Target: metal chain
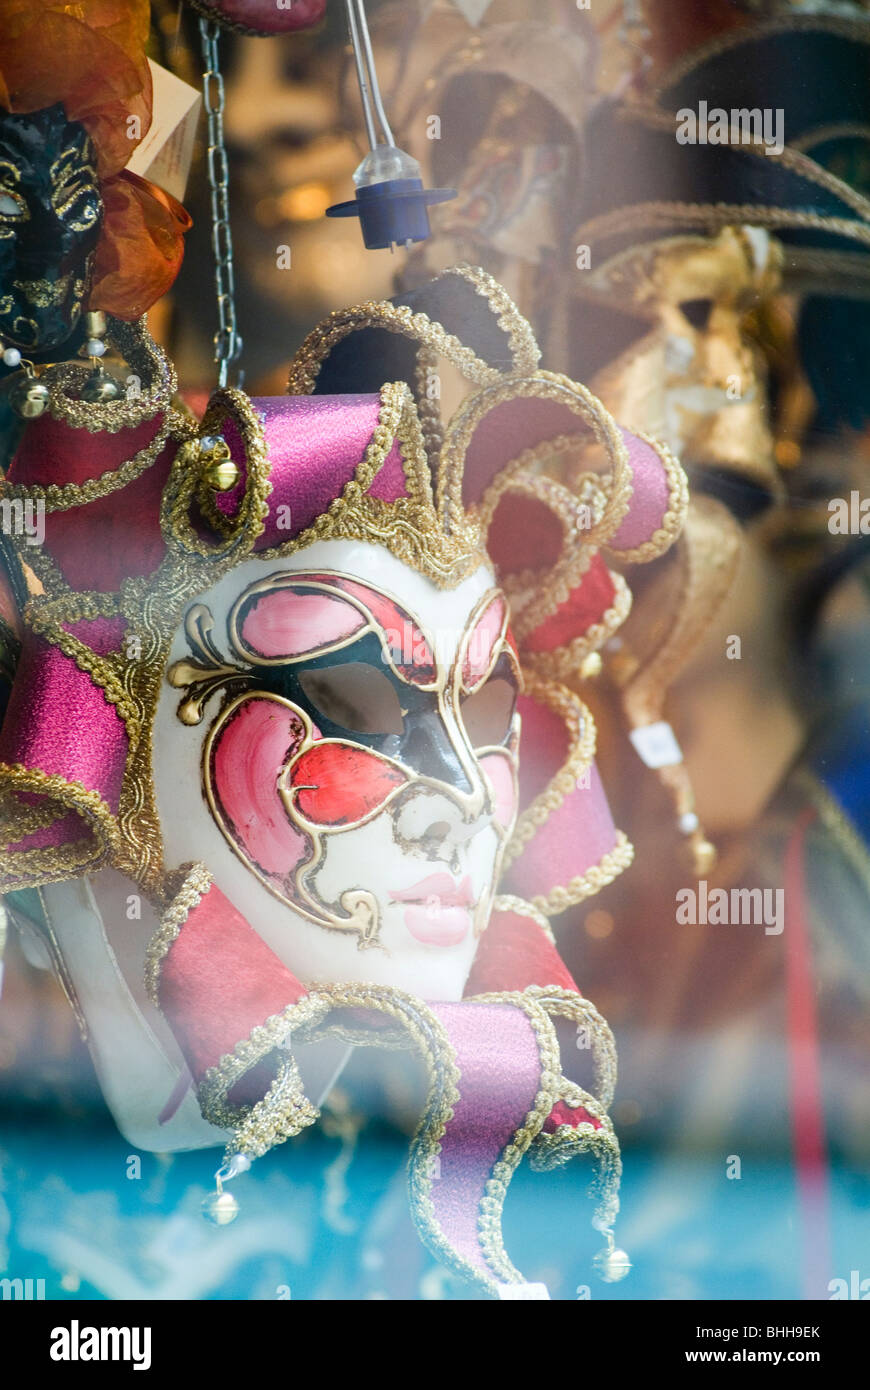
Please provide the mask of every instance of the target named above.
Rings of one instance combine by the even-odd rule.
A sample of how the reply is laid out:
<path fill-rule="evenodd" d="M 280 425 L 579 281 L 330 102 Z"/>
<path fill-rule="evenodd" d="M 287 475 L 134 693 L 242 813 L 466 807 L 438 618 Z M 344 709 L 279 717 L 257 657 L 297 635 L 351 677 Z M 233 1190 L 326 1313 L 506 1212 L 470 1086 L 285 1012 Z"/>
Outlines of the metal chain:
<path fill-rule="evenodd" d="M 218 314 L 218 332 L 214 335 L 215 359 L 218 366 L 218 384 L 222 388 L 227 385 L 229 364 L 238 360 L 243 344 L 236 325 L 233 253 L 228 194 L 229 176 L 223 128 L 225 93 L 219 62 L 218 44 L 220 29 L 213 21 L 201 17 L 199 25 L 203 57 L 203 98 L 207 121 L 207 168 L 210 193 L 212 221 L 212 243 L 215 260 L 215 280 Z"/>

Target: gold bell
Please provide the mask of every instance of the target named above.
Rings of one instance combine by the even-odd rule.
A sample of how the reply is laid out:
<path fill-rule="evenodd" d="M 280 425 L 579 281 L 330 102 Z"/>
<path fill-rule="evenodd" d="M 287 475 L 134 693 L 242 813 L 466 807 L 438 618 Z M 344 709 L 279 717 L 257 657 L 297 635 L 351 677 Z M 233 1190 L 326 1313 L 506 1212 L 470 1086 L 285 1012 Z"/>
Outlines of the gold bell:
<path fill-rule="evenodd" d="M 240 475 L 238 467 L 232 459 L 227 457 L 209 463 L 204 472 L 203 477 L 206 484 L 216 491 L 226 492 L 235 487 L 239 480 Z"/>
<path fill-rule="evenodd" d="M 120 383 L 101 368 L 97 368 L 86 380 L 81 392 L 81 399 L 90 403 L 105 403 L 118 400 L 123 392 Z"/>
<path fill-rule="evenodd" d="M 203 436 L 198 442 L 200 460 L 205 463 L 203 478 L 207 486 L 217 491 L 229 491 L 238 483 L 240 475 L 238 467 L 232 460 L 229 445 L 222 436 Z"/>
<path fill-rule="evenodd" d="M 50 395 L 48 387 L 34 376 L 31 371 L 27 371 L 12 388 L 9 395 L 9 403 L 17 415 L 24 419 L 34 419 L 40 417 L 48 406 Z"/>

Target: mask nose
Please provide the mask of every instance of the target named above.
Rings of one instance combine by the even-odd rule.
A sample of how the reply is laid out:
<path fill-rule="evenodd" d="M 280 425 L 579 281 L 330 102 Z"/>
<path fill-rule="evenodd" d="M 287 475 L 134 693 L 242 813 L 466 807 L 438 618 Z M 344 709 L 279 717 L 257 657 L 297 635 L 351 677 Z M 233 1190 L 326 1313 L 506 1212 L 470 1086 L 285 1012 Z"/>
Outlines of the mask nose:
<path fill-rule="evenodd" d="M 473 796 L 478 789 L 472 784 L 468 771 L 449 736 L 441 718 L 433 714 L 426 714 L 414 720 L 401 743 L 400 758 L 423 775 L 445 784 L 466 796 Z"/>
<path fill-rule="evenodd" d="M 492 809 L 484 803 L 469 814 L 447 791 L 438 792 L 415 787 L 394 804 L 394 823 L 397 836 L 402 842 L 416 849 L 428 858 L 443 858 L 473 839 L 492 824 Z"/>

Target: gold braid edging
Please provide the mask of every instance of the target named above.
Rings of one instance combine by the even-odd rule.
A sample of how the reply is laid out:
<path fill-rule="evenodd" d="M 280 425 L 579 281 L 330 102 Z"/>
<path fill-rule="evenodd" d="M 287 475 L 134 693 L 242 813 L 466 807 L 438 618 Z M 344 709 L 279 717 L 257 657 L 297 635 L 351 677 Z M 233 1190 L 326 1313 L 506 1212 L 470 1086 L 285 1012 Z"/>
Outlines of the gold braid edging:
<path fill-rule="evenodd" d="M 667 551 L 678 537 L 684 524 L 689 502 L 689 493 L 687 477 L 680 463 L 667 445 L 642 431 L 634 431 L 636 436 L 651 447 L 657 454 L 665 470 L 668 484 L 668 504 L 660 525 L 649 539 L 638 546 L 630 549 L 620 549 L 609 547 L 611 554 L 621 562 L 632 563 L 644 563 L 659 557 Z"/>
<path fill-rule="evenodd" d="M 504 862 L 505 869 L 517 859 L 530 840 L 576 788 L 579 777 L 591 764 L 595 756 L 596 730 L 590 711 L 575 693 L 564 686 L 532 674 L 525 677 L 525 693 L 562 718 L 568 730 L 570 741 L 569 753 L 564 763 L 545 788 L 519 816 L 512 836 L 506 848 Z M 546 909 L 537 907 L 546 914 Z"/>
<path fill-rule="evenodd" d="M 137 479 L 153 464 L 168 442 L 173 426 L 173 419 L 168 415 L 151 441 L 117 468 L 80 483 L 68 483 L 63 485 L 15 484 L 7 482 L 0 484 L 2 495 L 12 498 L 33 498 L 43 502 L 47 513 L 69 510 L 95 501 L 121 489 Z"/>
<path fill-rule="evenodd" d="M 200 489 L 202 480 L 188 463 L 183 448 L 177 451 L 161 501 L 161 528 L 170 551 L 210 559 L 220 559 L 232 553 L 236 562 L 251 551 L 256 540 L 263 530 L 271 486 L 262 419 L 248 397 L 237 388 L 226 388 L 212 396 L 206 416 L 206 424 L 214 430 L 227 415 L 233 419 L 242 436 L 247 470 L 245 492 L 235 517 L 214 522 L 222 540 L 216 545 L 210 545 L 199 537 L 190 520 L 190 506 Z M 184 421 L 184 439 L 188 440 L 196 436 L 196 429 Z"/>
<path fill-rule="evenodd" d="M 581 434 L 559 436 L 526 450 L 503 469 L 470 511 L 487 535 L 499 503 L 506 493 L 524 493 L 543 503 L 560 521 L 563 533 L 559 556 L 543 580 L 544 569 L 504 572 L 500 577 L 505 592 L 515 603 L 513 629 L 519 641 L 567 600 L 588 569 L 600 539 L 598 532 L 605 525 L 610 498 L 599 488 L 599 516 L 593 528 L 581 529 L 578 520 L 582 499 L 557 480 L 548 475 L 529 471 L 539 460 L 588 443 Z M 583 477 L 588 484 L 590 474 Z"/>
<path fill-rule="evenodd" d="M 216 1065 L 206 1071 L 197 1089 L 200 1108 L 205 1119 L 217 1127 L 233 1131 L 234 1138 L 226 1153 L 242 1152 L 255 1159 L 316 1121 L 319 1113 L 305 1097 L 298 1071 L 291 1057 L 282 1058 L 275 1078 L 263 1097 L 251 1106 L 236 1106 L 227 1101 L 228 1093 L 241 1078 L 270 1052 L 280 1048 L 294 1028 L 317 1021 L 330 1009 L 329 1001 L 308 994 L 251 1030 L 250 1035 L 237 1043 L 231 1053 L 224 1054 Z"/>
<path fill-rule="evenodd" d="M 535 1101 L 522 1124 L 502 1151 L 486 1184 L 480 1207 L 478 1226 L 481 1248 L 487 1263 L 500 1282 L 513 1284 L 526 1282 L 510 1261 L 504 1248 L 502 1230 L 502 1214 L 508 1186 L 522 1158 L 539 1135 L 560 1094 L 561 1082 L 561 1061 L 558 1042 L 552 1022 L 539 1001 L 528 992 L 475 995 L 466 1002 L 474 1004 L 505 1004 L 520 1008 L 528 1017 L 535 1034 L 542 1069 Z"/>
<path fill-rule="evenodd" d="M 146 949 L 144 978 L 147 992 L 153 1003 L 159 1007 L 158 987 L 162 962 L 189 915 L 212 887 L 213 878 L 203 863 L 194 863 L 180 867 L 179 874 L 183 874 L 182 882 L 172 899 Z"/>
<path fill-rule="evenodd" d="M 0 880 L 4 893 L 32 886 L 35 879 L 42 883 L 55 882 L 86 873 L 102 865 L 111 853 L 119 853 L 121 846 L 117 821 L 99 792 L 87 788 L 80 782 L 15 764 L 0 763 L 0 788 L 5 791 L 38 793 L 77 813 L 91 832 L 89 838 L 60 846 L 10 852 L 7 845 L 4 857 L 9 867 Z"/>
<path fill-rule="evenodd" d="M 550 1015 L 570 1019 L 578 1029 L 585 1028 L 592 1042 L 596 1094 L 595 1101 L 604 1111 L 608 1110 L 613 1100 L 617 1079 L 617 1057 L 615 1039 L 609 1025 L 592 1002 L 576 992 L 557 986 L 543 986 L 531 985 L 524 992 L 537 998 Z"/>
<path fill-rule="evenodd" d="M 550 568 L 546 588 L 551 605 L 542 611 L 549 612 L 568 597 L 591 563 L 594 541 L 590 544 L 591 529 L 582 524 L 584 505 L 600 522 L 606 511 L 608 496 L 598 478 L 589 473 L 581 475 L 581 486 L 577 493 L 549 474 L 527 471 L 522 456 L 502 472 L 473 511 L 480 516 L 488 533 L 497 505 L 505 493 L 525 494 L 544 504 L 560 520 L 563 536 L 559 558 Z M 540 594 L 545 566 L 508 571 L 501 575 L 502 586 L 509 595 L 519 595 L 521 602 L 526 590 L 536 590 L 535 599 Z M 547 454 L 589 443 L 580 435 L 570 435 L 548 441 Z M 539 451 L 532 449 L 527 452 L 533 464 Z"/>
<path fill-rule="evenodd" d="M 572 878 L 567 885 L 554 887 L 547 895 L 537 895 L 530 901 L 542 912 L 548 915 L 556 915 L 592 896 L 613 881 L 633 862 L 634 848 L 623 831 L 617 829 L 614 847 L 606 853 L 598 864 L 591 867 L 582 874 Z"/>
<path fill-rule="evenodd" d="M 551 944 L 556 945 L 555 937 L 547 917 L 542 913 L 529 901 L 513 894 L 497 894 L 493 900 L 493 911 L 513 913 L 530 918 L 538 925 Z"/>
<path fill-rule="evenodd" d="M 396 305 L 386 301 L 371 301 L 343 310 L 334 311 L 308 335 L 290 363 L 287 392 L 292 395 L 313 395 L 319 370 L 334 346 L 352 333 L 371 328 L 391 329 L 430 349 L 456 366 L 467 380 L 480 385 L 502 380 L 508 375 L 534 371 L 540 358 L 540 352 L 530 327 L 504 289 L 482 269 L 460 264 L 443 273 L 461 277 L 470 283 L 476 293 L 487 300 L 495 315 L 498 325 L 507 335 L 513 360 L 510 373 L 489 365 L 457 337 L 423 312 L 414 313 L 409 306 Z"/>
<path fill-rule="evenodd" d="M 46 829 L 67 813 L 68 808 L 54 806 L 49 800 L 36 807 L 23 805 L 15 800 L 15 793 L 7 790 L 0 795 L 0 835 L 9 840 L 23 839 L 39 830 Z"/>
<path fill-rule="evenodd" d="M 534 1172 L 550 1172 L 577 1157 L 589 1152 L 597 1163 L 597 1170 L 587 1193 L 596 1203 L 593 1224 L 599 1229 L 606 1229 L 612 1226 L 619 1212 L 619 1191 L 622 1169 L 619 1143 L 608 1116 L 598 1113 L 587 1096 L 584 1107 L 600 1121 L 600 1128 L 584 1123 L 578 1126 L 560 1125 L 551 1133 L 540 1133 L 536 1138 L 530 1154 L 530 1166 Z"/>
<path fill-rule="evenodd" d="M 516 304 L 500 282 L 481 267 L 464 262 L 453 267 L 447 272 L 461 276 L 473 286 L 476 293 L 486 300 L 495 313 L 498 326 L 508 337 L 512 358 L 511 376 L 535 371 L 540 360 L 541 352 L 529 323 L 520 312 Z"/>
<path fill-rule="evenodd" d="M 602 616 L 599 622 L 592 625 L 566 645 L 540 652 L 523 651 L 523 664 L 542 677 L 556 680 L 576 678 L 579 667 L 586 657 L 601 648 L 604 644 L 624 623 L 631 609 L 633 599 L 631 591 L 625 579 L 619 573 L 608 570 L 614 589 L 614 601 Z"/>
<path fill-rule="evenodd" d="M 486 560 L 477 526 L 466 522 L 446 535 L 433 505 L 430 477 L 420 421 L 406 382 L 393 382 L 382 387 L 379 420 L 365 454 L 352 479 L 345 485 L 340 496 L 303 532 L 284 543 L 258 552 L 264 559 L 288 555 L 319 541 L 342 538 L 378 543 L 441 588 L 453 587 Z M 399 443 L 409 495 L 388 504 L 368 495 L 368 490 L 397 439 Z"/>
<path fill-rule="evenodd" d="M 433 348 L 421 345 L 418 351 L 415 375 L 414 391 L 422 431 L 424 448 L 427 459 L 438 459 L 443 443 L 444 428 L 440 406 L 440 390 L 433 395 L 432 384 L 437 378 L 438 355 Z"/>
<path fill-rule="evenodd" d="M 595 439 L 605 450 L 612 464 L 610 492 L 605 514 L 585 538 L 587 544 L 599 545 L 617 530 L 629 507 L 633 489 L 627 448 L 615 421 L 599 399 L 584 386 L 562 375 L 540 370 L 533 375 L 506 378 L 479 391 L 460 406 L 448 424 L 440 462 L 436 501 L 439 514 L 452 529 L 462 525 L 465 514 L 462 492 L 465 456 L 476 430 L 486 416 L 501 404 L 529 398 L 549 400 L 568 408 L 586 424 Z M 493 483 L 504 470 L 527 465 L 530 459 L 537 460 L 556 450 L 566 437 L 563 430 L 550 439 L 541 441 L 530 450 L 523 451 L 516 460 L 504 459 L 493 475 Z"/>
<path fill-rule="evenodd" d="M 250 1108 L 228 1106 L 225 1096 L 242 1075 L 296 1030 L 311 1034 L 331 1009 L 367 1008 L 392 1017 L 406 1029 L 426 1062 L 430 1081 L 425 1110 L 409 1155 L 409 1182 L 412 1211 L 422 1239 L 439 1260 L 492 1296 L 497 1293 L 499 1282 L 525 1283 L 504 1250 L 501 1219 L 508 1184 L 522 1157 L 536 1138 L 562 1091 L 558 1046 L 553 1026 L 542 1004 L 533 996 L 519 993 L 476 997 L 471 1003 L 505 1003 L 522 1009 L 534 1027 L 542 1069 L 534 1105 L 497 1160 L 480 1202 L 478 1223 L 481 1252 L 494 1277 L 490 1278 L 454 1250 L 437 1221 L 431 1193 L 440 1146 L 459 1095 L 455 1054 L 442 1023 L 423 1002 L 390 988 L 350 983 L 313 987 L 309 995 L 258 1027 L 207 1073 L 198 1091 L 203 1114 L 212 1124 L 235 1131 L 226 1158 L 239 1151 L 256 1158 L 317 1119 L 317 1113 L 305 1098 L 295 1066 L 288 1060 L 262 1100 Z M 381 1040 L 374 1030 L 367 1038 L 369 1045 L 379 1046 Z"/>
<path fill-rule="evenodd" d="M 108 339 L 119 346 L 128 363 L 147 378 L 144 389 L 137 395 L 103 403 L 90 402 L 68 395 L 64 387 L 80 390 L 91 373 L 91 367 L 81 363 L 63 363 L 49 369 L 44 375 L 50 390 L 48 408 L 53 418 L 75 429 L 83 429 L 91 433 L 116 433 L 123 429 L 137 427 L 159 413 L 168 412 L 178 383 L 175 370 L 168 357 L 151 336 L 144 317 L 135 323 L 129 324 L 108 316 Z"/>
<path fill-rule="evenodd" d="M 119 665 L 111 656 L 98 654 L 82 640 L 66 630 L 61 624 L 100 616 L 117 617 L 117 604 L 112 596 L 74 593 L 51 598 L 37 597 L 29 602 L 23 618 L 33 631 L 70 658 L 101 692 L 108 703 L 115 707 L 125 726 L 131 747 L 137 742 L 142 730 L 142 723 L 138 709 L 123 682 L 124 663 Z"/>
<path fill-rule="evenodd" d="M 619 1188 L 622 1169 L 619 1143 L 607 1112 L 612 1101 L 617 1079 L 617 1060 L 615 1042 L 610 1027 L 591 1002 L 572 991 L 556 987 L 529 986 L 524 993 L 536 999 L 549 1016 L 570 1019 L 578 1029 L 586 1029 L 592 1041 L 596 1097 L 571 1082 L 563 1081 L 561 1097 L 572 1108 L 583 1107 L 599 1122 L 600 1128 L 584 1123 L 579 1126 L 559 1125 L 553 1133 L 538 1132 L 530 1151 L 530 1165 L 533 1171 L 546 1172 L 563 1165 L 574 1157 L 590 1152 L 596 1163 L 596 1173 L 588 1190 L 596 1205 L 593 1223 L 597 1228 L 612 1226 L 619 1211 Z"/>

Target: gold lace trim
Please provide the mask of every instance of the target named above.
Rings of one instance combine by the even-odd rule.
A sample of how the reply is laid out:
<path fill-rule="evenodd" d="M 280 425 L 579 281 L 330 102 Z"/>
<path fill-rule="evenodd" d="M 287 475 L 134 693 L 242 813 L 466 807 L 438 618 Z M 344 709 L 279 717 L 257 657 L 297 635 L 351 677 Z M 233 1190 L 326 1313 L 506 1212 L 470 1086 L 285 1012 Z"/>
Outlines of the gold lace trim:
<path fill-rule="evenodd" d="M 680 463 L 667 445 L 642 431 L 633 431 L 636 436 L 651 447 L 658 456 L 666 473 L 668 489 L 668 504 L 664 515 L 658 527 L 651 537 L 636 547 L 628 549 L 609 548 L 613 556 L 626 563 L 645 563 L 659 557 L 669 549 L 682 531 L 688 509 L 689 493 L 687 477 Z"/>
<path fill-rule="evenodd" d="M 173 897 L 146 949 L 144 978 L 147 992 L 153 1003 L 159 1007 L 158 986 L 163 961 L 189 915 L 211 888 L 214 879 L 202 862 L 182 866 L 178 873 L 184 875 L 181 885 Z"/>
<path fill-rule="evenodd" d="M 576 677 L 580 664 L 593 652 L 598 651 L 625 622 L 632 605 L 632 593 L 624 578 L 616 572 L 608 570 L 615 591 L 613 603 L 605 612 L 599 622 L 593 625 L 569 643 L 546 652 L 523 652 L 523 666 L 548 679 L 562 680 Z M 532 630 L 555 610 L 549 593 L 545 592 L 529 614 L 528 628 Z M 524 629 L 527 621 L 525 610 L 522 615 Z"/>
<path fill-rule="evenodd" d="M 257 538 L 262 534 L 271 487 L 263 421 L 248 397 L 237 388 L 226 388 L 213 395 L 204 421 L 205 433 L 214 432 L 225 418 L 230 417 L 238 427 L 242 437 L 247 471 L 245 492 L 236 516 L 228 520 L 213 507 L 208 516 L 222 537 L 215 545 L 202 540 L 190 522 L 190 509 L 195 496 L 201 502 L 201 476 L 189 464 L 182 449 L 176 455 L 161 503 L 161 524 L 167 545 L 173 552 L 205 558 L 219 557 L 233 550 L 235 564 L 251 551 Z M 188 425 L 184 433 L 187 440 L 195 437 L 198 431 Z"/>
<path fill-rule="evenodd" d="M 106 700 L 116 708 L 125 725 L 131 744 L 136 742 L 142 731 L 140 712 L 124 683 L 127 663 L 123 656 L 114 654 L 100 655 L 80 639 L 66 630 L 62 623 L 87 619 L 117 616 L 117 605 L 112 596 L 90 592 L 77 592 L 56 598 L 39 596 L 29 601 L 23 616 L 34 633 L 44 638 L 73 660 L 78 668 L 88 675 L 101 690 Z"/>
<path fill-rule="evenodd" d="M 151 442 L 115 469 L 83 482 L 58 485 L 0 483 L 0 494 L 14 498 L 33 498 L 41 500 L 47 513 L 67 510 L 95 501 L 123 488 L 141 476 L 155 461 L 166 445 L 182 418 L 168 415 Z"/>
<path fill-rule="evenodd" d="M 385 301 L 369 301 L 357 306 L 333 312 L 307 336 L 291 363 L 286 391 L 294 395 L 313 395 L 320 367 L 338 342 L 354 332 L 373 327 L 390 328 L 426 346 L 458 368 L 469 381 L 486 384 L 504 379 L 506 372 L 488 364 L 458 338 L 424 313 Z M 482 269 L 460 264 L 443 273 L 462 277 L 490 304 L 499 326 L 507 335 L 513 360 L 512 373 L 534 371 L 541 355 L 529 325 L 502 286 Z"/>
<path fill-rule="evenodd" d="M 530 673 L 527 678 L 527 693 L 561 716 L 567 726 L 571 743 L 566 761 L 547 786 L 521 814 L 505 852 L 505 868 L 519 859 L 528 844 L 576 787 L 579 777 L 591 764 L 595 754 L 595 725 L 589 710 L 575 694 L 564 686 Z M 549 893 L 536 895 L 529 900 L 532 906 L 546 917 L 553 916 L 595 894 L 612 881 L 632 862 L 634 851 L 624 832 L 617 830 L 615 843 L 598 864 L 591 866 L 564 885 L 555 886 Z"/>
<path fill-rule="evenodd" d="M 477 527 L 463 518 L 461 525 L 445 534 L 433 505 L 430 478 L 420 423 L 408 386 L 402 381 L 383 386 L 379 421 L 361 464 L 338 498 L 298 537 L 259 553 L 270 557 L 291 554 L 318 541 L 338 538 L 367 540 L 385 547 L 441 588 L 453 587 L 480 565 L 488 563 Z M 409 496 L 388 503 L 368 495 L 368 490 L 397 438 L 400 446 Z"/>
<path fill-rule="evenodd" d="M 158 414 L 168 412 L 178 384 L 174 367 L 165 353 L 149 334 L 145 317 L 132 325 L 108 317 L 107 339 L 119 347 L 129 365 L 145 378 L 138 396 L 101 403 L 83 401 L 67 392 L 79 392 L 93 370 L 86 364 L 70 362 L 51 367 L 42 376 L 50 391 L 48 408 L 52 416 L 75 429 L 84 429 L 92 433 L 113 433 L 138 426 Z"/>
<path fill-rule="evenodd" d="M 555 937 L 547 917 L 541 912 L 529 901 L 513 894 L 497 894 L 493 901 L 493 911 L 515 913 L 530 918 L 538 925 L 551 944 L 556 945 Z"/>
<path fill-rule="evenodd" d="M 582 874 L 575 876 L 564 886 L 557 886 L 545 895 L 536 895 L 531 902 L 547 915 L 556 915 L 596 894 L 613 881 L 633 862 L 634 849 L 623 831 L 617 829 L 615 846 L 606 853 L 598 864 L 592 866 Z"/>
<path fill-rule="evenodd" d="M 577 695 L 566 687 L 531 673 L 526 680 L 526 694 L 560 716 L 567 727 L 570 742 L 568 755 L 564 763 L 545 788 L 519 816 L 512 836 L 506 847 L 504 865 L 505 869 L 518 858 L 529 842 L 552 814 L 574 790 L 581 775 L 593 762 L 596 746 L 596 730 L 590 711 Z M 534 905 L 547 916 L 546 910 L 533 900 Z"/>
<path fill-rule="evenodd" d="M 3 794 L 7 792 L 38 793 L 61 805 L 65 811 L 74 810 L 88 824 L 89 837 L 65 845 L 18 851 L 13 854 L 7 851 L 3 856 L 5 862 L 0 880 L 4 892 L 32 886 L 36 877 L 41 883 L 56 882 L 85 873 L 102 864 L 111 853 L 120 854 L 120 838 L 117 825 L 109 807 L 98 792 L 87 788 L 80 782 L 15 764 L 0 763 L 0 798 L 4 803 L 5 815 L 11 820 L 11 806 Z M 19 834 L 19 821 L 13 820 L 15 838 L 24 838 L 28 831 Z"/>
<path fill-rule="evenodd" d="M 523 1009 L 535 1030 L 543 1069 L 535 1105 L 501 1155 L 486 1186 L 479 1220 L 480 1240 L 487 1262 L 503 1283 L 524 1282 L 507 1258 L 502 1242 L 502 1212 L 508 1184 L 525 1151 L 530 1150 L 531 1168 L 555 1167 L 577 1153 L 591 1151 L 598 1160 L 598 1172 L 590 1190 L 598 1197 L 594 1223 L 611 1225 L 619 1207 L 618 1192 L 621 1169 L 618 1141 L 600 1103 L 562 1077 L 559 1047 L 550 1014 L 574 1018 L 568 999 L 573 999 L 585 1023 L 588 1018 L 602 1042 L 609 1029 L 592 1005 L 570 992 L 533 986 L 518 994 L 496 993 L 472 997 L 471 1003 L 507 1003 Z M 591 1113 L 603 1122 L 601 1131 L 582 1125 L 582 1135 L 572 1126 L 560 1126 L 552 1136 L 544 1133 L 542 1128 L 557 1101 L 565 1097 L 575 1104 L 588 1104 Z M 607 1073 L 607 1043 L 602 1049 L 602 1077 Z"/>
<path fill-rule="evenodd" d="M 485 417 L 502 402 L 526 398 L 551 400 L 567 407 L 582 419 L 611 461 L 612 470 L 609 488 L 609 501 L 604 515 L 585 537 L 587 546 L 599 545 L 618 528 L 630 505 L 632 486 L 627 449 L 613 418 L 600 401 L 585 387 L 564 376 L 539 370 L 534 376 L 509 378 L 480 391 L 460 406 L 447 428 L 439 475 L 436 503 L 439 512 L 451 528 L 460 526 L 465 515 L 462 492 L 465 456 L 476 430 Z M 503 462 L 484 497 L 489 496 L 503 475 L 529 468 L 532 464 L 556 453 L 575 437 L 559 434 Z"/>
<path fill-rule="evenodd" d="M 315 1121 L 319 1114 L 306 1098 L 297 1067 L 290 1056 L 282 1059 L 276 1077 L 261 1100 L 250 1106 L 231 1106 L 226 1097 L 243 1075 L 296 1031 L 309 1037 L 333 1010 L 349 1008 L 373 1009 L 394 1019 L 408 1033 L 427 1063 L 430 1084 L 425 1111 L 413 1143 L 410 1159 L 410 1185 L 413 1211 L 423 1240 L 442 1261 L 493 1294 L 493 1281 L 465 1261 L 448 1242 L 436 1219 L 432 1193 L 436 1157 L 459 1095 L 456 1058 L 443 1025 L 425 1004 L 394 989 L 356 984 L 314 986 L 308 995 L 256 1027 L 204 1075 L 198 1091 L 202 1113 L 211 1124 L 234 1131 L 226 1156 L 239 1151 L 255 1159 Z M 501 1221 L 508 1184 L 524 1153 L 536 1139 L 558 1099 L 564 1097 L 578 1105 L 586 1094 L 563 1079 L 558 1044 L 549 1015 L 568 1017 L 591 1029 L 599 1101 L 588 1098 L 592 1114 L 608 1104 L 615 1084 L 615 1056 L 611 1031 L 588 1000 L 555 987 L 474 997 L 470 1003 L 505 1003 L 523 1009 L 535 1029 L 542 1069 L 534 1106 L 500 1155 L 487 1182 L 478 1220 L 482 1253 L 497 1282 L 524 1282 L 504 1250 Z M 161 961 L 193 908 L 212 881 L 202 864 L 185 869 L 183 881 L 148 948 L 146 970 L 149 993 L 156 1003 Z M 361 1041 L 379 1047 L 385 1039 L 371 1030 Z M 518 904 L 528 912 L 520 900 L 503 899 L 508 909 Z"/>

